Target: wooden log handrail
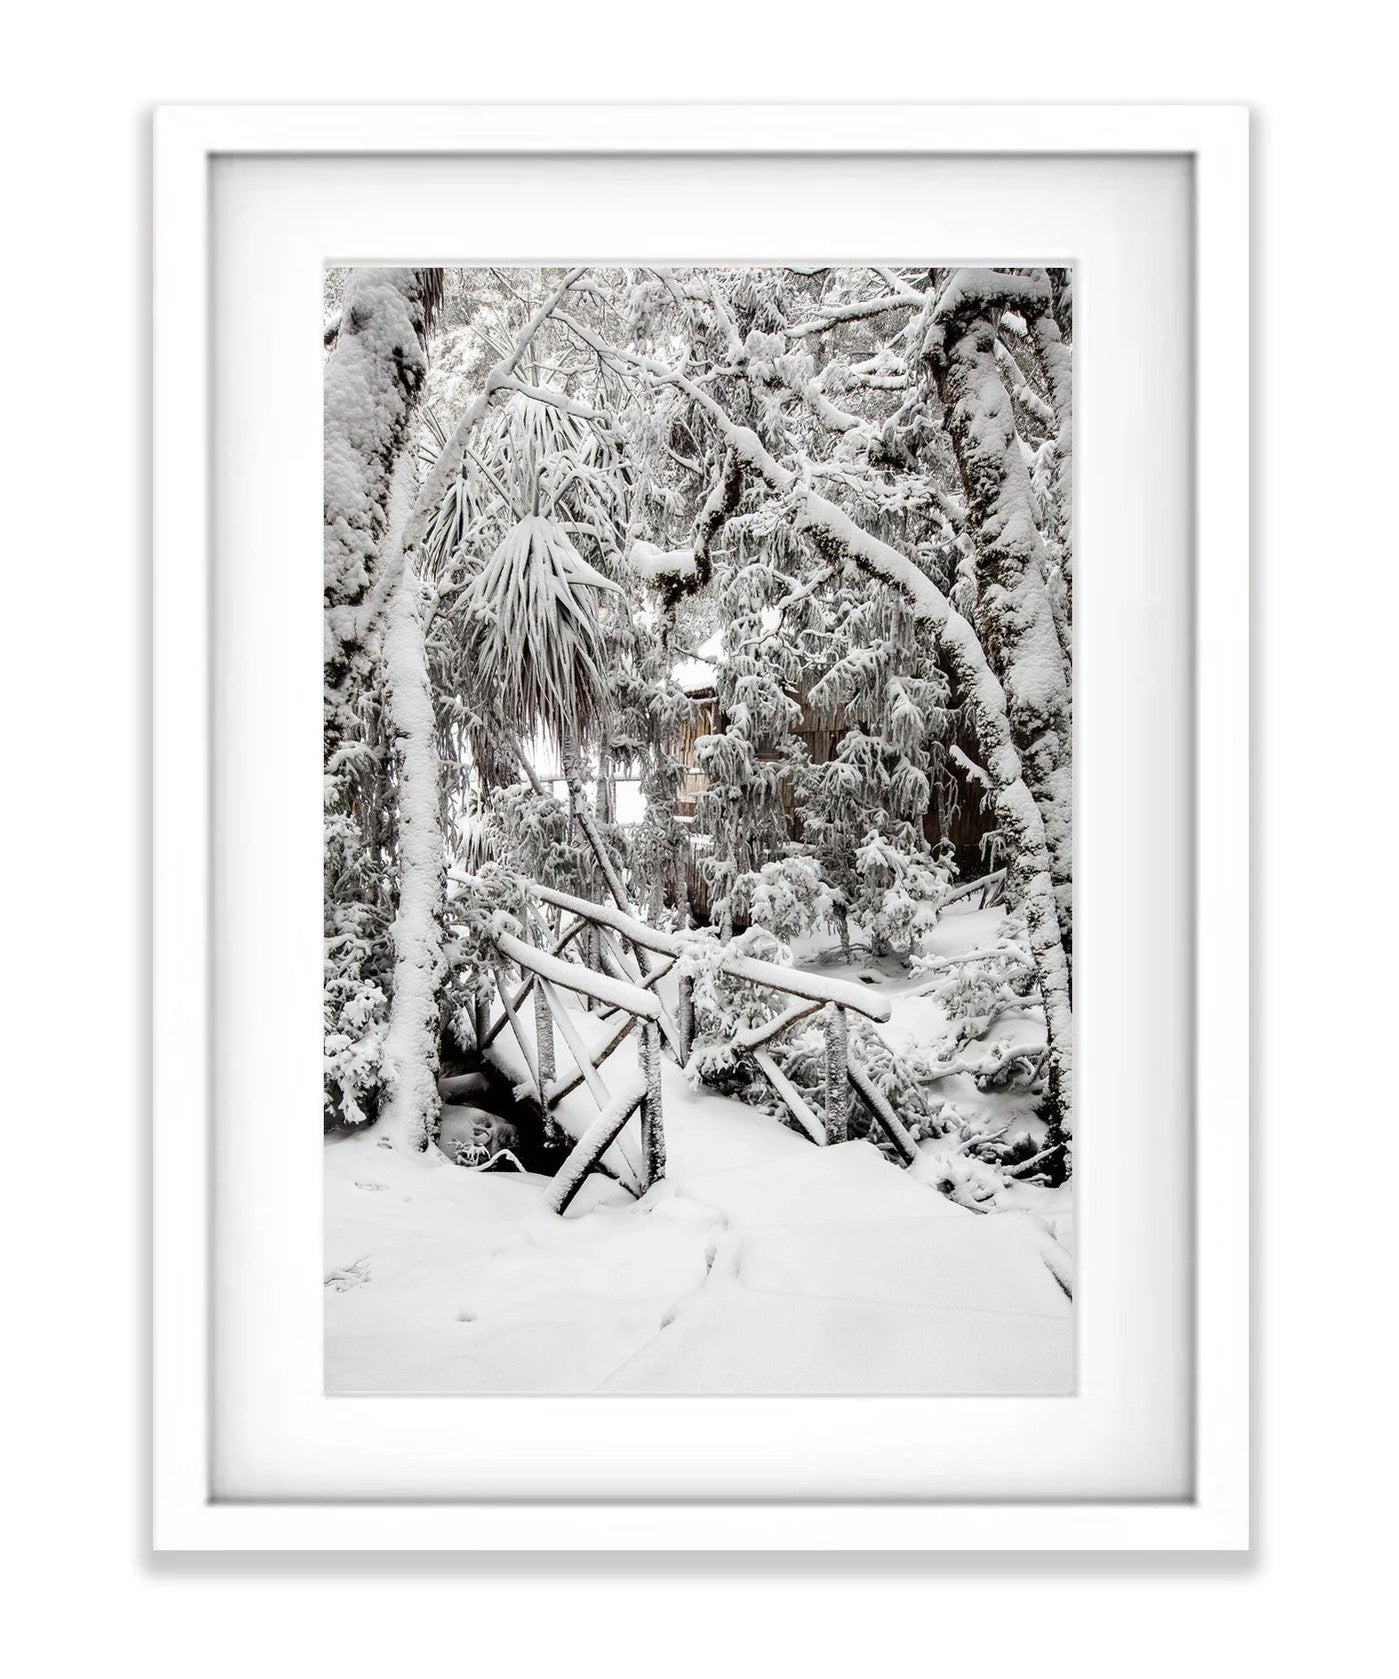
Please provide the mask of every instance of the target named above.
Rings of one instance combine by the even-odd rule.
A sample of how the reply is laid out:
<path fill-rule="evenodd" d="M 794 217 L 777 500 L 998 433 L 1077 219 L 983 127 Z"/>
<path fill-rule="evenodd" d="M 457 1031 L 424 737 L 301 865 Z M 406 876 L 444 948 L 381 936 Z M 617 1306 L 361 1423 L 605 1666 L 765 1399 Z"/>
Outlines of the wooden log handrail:
<path fill-rule="evenodd" d="M 538 984 L 539 993 L 543 995 L 556 1015 L 558 1026 L 579 1069 L 600 1109 L 610 1104 L 611 1094 L 602 1078 L 597 1062 L 587 1049 L 569 1019 L 567 1011 L 548 980 L 540 978 Z"/>
<path fill-rule="evenodd" d="M 800 1127 L 817 1143 L 836 1143 L 847 1138 L 851 1082 L 846 1015 L 848 1009 L 876 1022 L 887 1022 L 891 1014 L 889 1002 L 852 984 L 719 950 L 717 965 L 721 972 L 793 999 L 791 1005 L 771 1020 L 737 1034 L 734 1046 L 747 1054 Z M 534 883 L 529 889 L 538 901 L 576 919 L 575 926 L 590 922 L 600 929 L 599 959 L 610 971 L 611 984 L 628 985 L 620 956 L 613 952 L 605 935 L 610 932 L 632 946 L 667 959 L 663 971 L 668 973 L 685 953 L 689 941 L 639 921 L 613 905 L 596 903 Z M 825 1116 L 820 1119 L 764 1047 L 787 1029 L 818 1011 L 822 1012 L 827 1043 L 824 1058 Z M 692 977 L 682 973 L 682 1024 L 675 1023 L 664 1008 L 654 1017 L 683 1066 L 688 1058 L 693 1031 Z M 896 1147 L 907 1156 L 908 1134 L 893 1117 L 900 1134 L 886 1126 Z M 640 988 L 659 977 L 653 969 Z"/>
<path fill-rule="evenodd" d="M 753 1059 L 774 1090 L 813 1142 L 823 1146 L 827 1140 L 825 1127 L 767 1051 L 760 1048 L 752 1051 Z"/>
<path fill-rule="evenodd" d="M 865 1103 L 907 1165 L 912 1164 L 917 1157 L 917 1145 L 911 1134 L 899 1119 L 892 1106 L 867 1073 L 853 1059 L 847 1063 L 850 1084 Z"/>
<path fill-rule="evenodd" d="M 720 949 L 718 968 L 733 977 L 796 997 L 820 1003 L 834 1003 L 879 1023 L 887 1022 L 891 1015 L 890 1002 L 854 983 L 802 972 L 747 956 L 726 954 Z M 609 905 L 598 904 L 531 883 L 530 891 L 542 901 L 617 932 L 629 942 L 656 953 L 677 958 L 684 954 L 687 940 L 640 922 Z"/>
<path fill-rule="evenodd" d="M 619 1008 L 645 1019 L 659 1020 L 661 1005 L 653 993 L 582 966 L 553 957 L 511 934 L 500 932 L 495 935 L 494 943 L 499 952 L 524 971 L 611 1007 Z"/>
<path fill-rule="evenodd" d="M 580 918 L 611 929 L 632 942 L 659 954 L 678 955 L 681 942 L 674 936 L 625 915 L 614 906 L 583 899 L 531 882 L 529 888 L 532 894 L 543 902 Z"/>
<path fill-rule="evenodd" d="M 624 983 L 638 985 L 640 989 L 653 991 L 660 979 L 670 972 L 677 958 L 666 956 L 661 967 L 651 968 L 643 977 L 635 978 L 629 974 L 619 953 L 613 949 L 604 929 L 599 929 L 597 945 L 599 959 L 612 973 L 615 978 Z M 663 1002 L 656 992 L 660 1012 L 657 1017 L 661 1029 L 677 1060 L 683 1062 L 680 1034 Z"/>
<path fill-rule="evenodd" d="M 592 1054 L 592 1066 L 598 1070 L 637 1026 L 637 1018 L 627 1014 L 608 1040 Z M 573 1072 L 560 1074 L 550 1089 L 548 1098 L 550 1106 L 570 1094 L 587 1080 L 580 1066 L 575 1064 Z"/>
<path fill-rule="evenodd" d="M 476 1048 L 483 1053 L 504 1028 L 507 1023 L 507 1016 L 504 1012 L 493 1025 L 486 1019 L 476 1021 Z M 552 945 L 550 955 L 559 956 L 585 927 L 586 922 L 576 921 Z M 518 1011 L 528 999 L 535 985 L 535 977 L 532 973 L 527 975 L 511 1000 L 512 1007 Z"/>

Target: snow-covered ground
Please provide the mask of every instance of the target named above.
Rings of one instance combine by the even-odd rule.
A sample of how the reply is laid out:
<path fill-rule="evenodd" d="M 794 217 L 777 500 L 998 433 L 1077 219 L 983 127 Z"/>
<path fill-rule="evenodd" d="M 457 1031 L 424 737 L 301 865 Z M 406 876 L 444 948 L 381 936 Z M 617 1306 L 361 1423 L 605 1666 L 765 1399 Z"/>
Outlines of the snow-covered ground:
<path fill-rule="evenodd" d="M 906 1172 L 863 1140 L 821 1149 L 767 1113 L 687 1084 L 678 1067 L 662 1063 L 668 1176 L 639 1201 L 609 1177 L 594 1173 L 562 1219 L 544 1207 L 546 1177 L 463 1170 L 434 1149 L 421 1156 L 379 1146 L 373 1131 L 326 1143 L 325 1381 L 328 1391 L 1064 1393 L 1075 1386 L 1070 1192 L 1017 1189 L 991 1213 L 972 1212 L 938 1192 L 948 1172 L 935 1144 Z M 857 964 L 840 977 L 865 974 L 894 1004 L 886 1042 L 927 1037 L 933 1005 L 895 964 Z M 948 916 L 948 949 L 965 949 L 994 929 L 995 911 Z M 604 1158 L 623 1179 L 634 1176 L 640 1156 L 635 1119 Z M 597 1111 L 585 1090 L 564 1099 L 558 1117 L 577 1135 Z M 635 1067 L 631 1038 L 603 1069 L 613 1079 Z M 1019 1097 L 979 1095 L 968 1077 L 962 1099 L 1001 1104 L 1008 1120 Z M 587 1039 L 601 1035 L 595 1019 L 578 1012 L 574 1023 Z"/>

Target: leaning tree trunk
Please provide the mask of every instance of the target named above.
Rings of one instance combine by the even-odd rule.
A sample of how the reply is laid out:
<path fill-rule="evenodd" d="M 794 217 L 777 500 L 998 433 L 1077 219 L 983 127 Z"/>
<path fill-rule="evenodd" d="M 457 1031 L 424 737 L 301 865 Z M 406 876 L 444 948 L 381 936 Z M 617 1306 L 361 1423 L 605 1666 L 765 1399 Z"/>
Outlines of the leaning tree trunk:
<path fill-rule="evenodd" d="M 609 894 L 620 911 L 629 914 L 631 907 L 621 880 L 598 827 L 587 795 L 581 749 L 571 733 L 566 733 L 561 745 L 565 781 L 569 792 L 571 810 L 592 851 Z"/>
<path fill-rule="evenodd" d="M 1012 398 L 1002 379 L 996 356 L 998 314 L 1006 308 L 1024 311 L 1032 320 L 1048 311 L 1050 292 L 1046 277 L 1002 274 L 987 270 L 958 270 L 934 313 L 937 329 L 925 353 L 943 408 L 965 493 L 969 530 L 975 551 L 978 595 L 974 617 L 978 636 L 1005 694 L 1011 737 L 1044 823 L 1061 941 L 1068 952 L 1072 941 L 1072 848 L 1071 677 L 1049 590 L 1044 543 L 1035 522 L 1029 472 L 1017 433 Z M 1049 354 L 1060 425 L 1069 399 L 1068 368 L 1054 352 L 1057 329 L 1041 332 L 1037 341 Z"/>
<path fill-rule="evenodd" d="M 390 933 L 392 982 L 382 1076 L 388 1099 L 380 1123 L 396 1146 L 424 1148 L 436 1106 L 436 976 L 440 957 L 441 849 L 433 720 L 415 586 L 401 549 L 408 489 L 406 460 L 410 417 L 426 376 L 425 337 L 432 276 L 412 269 L 353 270 L 345 285 L 341 321 L 325 372 L 325 755 L 331 799 L 339 797 L 337 778 L 351 762 L 362 784 L 348 809 L 377 810 L 376 832 L 360 832 L 359 844 L 383 850 L 385 830 L 396 830 L 398 875 Z M 374 796 L 366 799 L 362 783 L 367 774 L 375 778 Z M 354 873 L 361 881 L 377 872 L 367 867 Z"/>
<path fill-rule="evenodd" d="M 1073 426 L 1072 351 L 1053 312 L 1046 311 L 1038 315 L 1032 323 L 1032 334 L 1049 390 L 1056 422 L 1053 450 L 1057 511 L 1057 535 L 1062 557 L 1061 564 L 1066 586 L 1066 603 L 1070 622 L 1072 618 L 1073 535 L 1072 526 L 1073 494 Z"/>

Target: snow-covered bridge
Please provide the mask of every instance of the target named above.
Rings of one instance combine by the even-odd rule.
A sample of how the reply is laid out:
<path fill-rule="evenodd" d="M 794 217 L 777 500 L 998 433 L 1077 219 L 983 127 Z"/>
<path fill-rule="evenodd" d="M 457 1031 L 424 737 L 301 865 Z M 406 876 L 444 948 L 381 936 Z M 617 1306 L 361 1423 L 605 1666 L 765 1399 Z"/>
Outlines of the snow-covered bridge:
<path fill-rule="evenodd" d="M 438 1150 L 410 1157 L 354 1136 L 327 1149 L 327 1378 L 331 1389 L 884 1392 L 1066 1391 L 1074 1380 L 1070 1258 L 1040 1218 L 1020 1209 L 980 1215 L 937 1192 L 937 1160 L 921 1152 L 860 1068 L 844 1028 L 847 1011 L 873 1023 L 890 1019 L 890 999 L 871 986 L 737 957 L 727 959 L 743 978 L 787 1000 L 744 1048 L 798 1124 L 685 1079 L 695 1015 L 687 999 L 697 959 L 690 940 L 652 928 L 609 907 L 542 891 L 519 933 L 498 933 L 500 1018 L 481 1018 L 484 1052 L 522 1093 L 543 1093 L 550 1117 L 575 1144 L 556 1177 L 456 1170 Z M 818 1115 L 764 1048 L 789 1027 L 818 1014 L 826 1031 L 825 1100 Z M 868 1084 L 893 1122 L 869 1103 L 911 1170 L 901 1169 L 870 1141 L 846 1139 L 850 1093 Z"/>
<path fill-rule="evenodd" d="M 685 937 L 650 925 L 621 909 L 534 885 L 521 908 L 525 939 L 501 926 L 493 933 L 499 1017 L 477 1016 L 478 1046 L 507 1066 L 519 1090 L 531 1093 L 540 1110 L 577 1140 L 548 1200 L 556 1212 L 564 1211 L 589 1170 L 600 1164 L 641 1193 L 666 1176 L 668 1106 L 660 1064 L 667 1053 L 680 1068 L 688 1063 L 694 1043 L 695 972 L 707 968 L 776 999 L 774 1015 L 734 1033 L 731 1050 L 760 1073 L 812 1144 L 827 1146 L 847 1141 L 852 1089 L 859 1094 L 906 1165 L 917 1155 L 911 1136 L 849 1046 L 849 1014 L 877 1024 L 890 1019 L 888 1000 L 858 984 L 741 954 L 701 936 Z M 769 1051 L 775 1040 L 819 1011 L 825 1039 L 821 1113 L 815 1112 Z M 562 1038 L 568 1061 L 559 1069 L 558 1038 Z M 521 976 L 518 986 L 507 977 L 506 962 Z M 520 1012 L 532 994 L 532 1021 Z M 475 887 L 472 877 L 457 876 L 458 885 Z"/>

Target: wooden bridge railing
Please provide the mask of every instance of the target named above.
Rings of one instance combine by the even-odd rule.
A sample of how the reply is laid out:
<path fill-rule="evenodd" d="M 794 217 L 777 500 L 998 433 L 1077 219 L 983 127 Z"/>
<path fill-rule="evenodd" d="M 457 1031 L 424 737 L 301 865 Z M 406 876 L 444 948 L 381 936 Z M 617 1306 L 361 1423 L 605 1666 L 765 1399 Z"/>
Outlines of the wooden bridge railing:
<path fill-rule="evenodd" d="M 619 1136 L 638 1107 L 641 1111 L 642 1161 L 630 1162 L 644 1191 L 665 1175 L 665 1151 L 659 1066 L 661 1002 L 653 991 L 565 959 L 550 950 L 539 948 L 503 931 L 494 938 L 500 955 L 518 967 L 535 996 L 534 1042 L 519 1020 L 518 1003 L 500 969 L 496 968 L 497 992 L 545 1115 L 563 1095 L 585 1082 L 599 1113 L 580 1138 L 549 1189 L 548 1204 L 562 1214 L 589 1172 Z M 578 994 L 589 1004 L 626 1014 L 626 1026 L 598 1050 L 590 1050 L 581 1038 L 560 993 L 565 990 Z M 601 1065 L 636 1024 L 641 1023 L 639 1075 L 625 1079 L 614 1092 L 604 1080 Z M 555 1027 L 563 1037 L 574 1061 L 575 1077 L 560 1080 L 556 1071 Z"/>
<path fill-rule="evenodd" d="M 849 1054 L 847 1010 L 881 1024 L 890 1018 L 889 1002 L 850 982 L 807 973 L 747 956 L 720 954 L 720 971 L 793 999 L 788 1008 L 768 1022 L 740 1034 L 736 1040 L 804 1131 L 818 1144 L 841 1142 L 848 1137 L 849 1091 L 854 1087 L 868 1103 L 864 1087 L 875 1090 L 871 1081 L 854 1067 Z M 631 945 L 665 958 L 664 967 L 653 971 L 644 983 L 651 984 L 668 974 L 684 952 L 685 942 L 677 936 L 641 922 L 617 909 L 538 886 L 532 890 L 540 902 L 576 919 L 570 937 L 587 921 L 603 926 Z M 826 1038 L 823 1118 L 817 1117 L 765 1047 L 798 1021 L 820 1010 L 823 1014 Z M 681 1065 L 688 1061 L 693 1041 L 693 980 L 682 974 L 678 984 L 677 1019 L 672 1023 L 663 1010 L 669 1041 Z M 907 1162 L 913 1158 L 914 1144 L 887 1102 L 875 1091 L 878 1106 L 871 1109 Z"/>
<path fill-rule="evenodd" d="M 535 885 L 525 911 L 526 926 L 536 943 L 502 930 L 493 940 L 502 963 L 494 968 L 501 1015 L 492 1023 L 484 1011 L 477 1018 L 477 1043 L 482 1052 L 508 1027 L 516 1043 L 541 1109 L 547 1116 L 562 1098 L 585 1084 L 599 1110 L 551 1184 L 548 1203 L 562 1213 L 608 1148 L 617 1145 L 632 1114 L 641 1109 L 642 1160 L 626 1160 L 644 1190 L 665 1175 L 665 1144 L 659 1061 L 663 1041 L 681 1066 L 689 1060 L 694 1036 L 693 979 L 681 972 L 673 1013 L 657 989 L 684 956 L 687 941 L 614 908 Z M 852 1012 L 879 1024 L 891 1018 L 888 1001 L 856 984 L 722 951 L 716 963 L 721 972 L 792 999 L 773 1019 L 740 1033 L 735 1040 L 812 1142 L 824 1145 L 847 1140 L 851 1090 L 859 1094 L 906 1163 L 914 1158 L 916 1145 L 886 1099 L 849 1053 L 848 1015 Z M 820 1011 L 825 1035 L 823 1114 L 819 1116 L 778 1066 L 768 1046 L 790 1027 Z M 571 992 L 602 1017 L 621 1016 L 611 1035 L 591 1050 L 583 1041 L 561 991 Z M 610 1088 L 601 1070 L 618 1047 L 640 1025 L 639 1075 Z M 556 1032 L 564 1039 L 572 1065 L 558 1069 Z M 526 1027 L 520 1012 L 533 993 L 533 1030 Z M 596 964 L 569 959 L 585 941 Z M 513 986 L 502 969 L 506 961 L 518 968 L 521 982 Z M 452 871 L 452 880 L 470 886 L 474 878 Z"/>

